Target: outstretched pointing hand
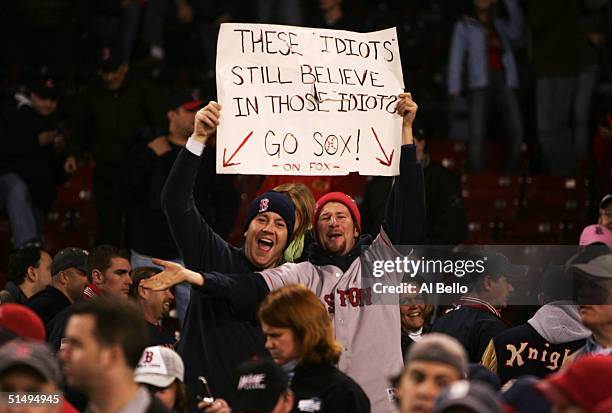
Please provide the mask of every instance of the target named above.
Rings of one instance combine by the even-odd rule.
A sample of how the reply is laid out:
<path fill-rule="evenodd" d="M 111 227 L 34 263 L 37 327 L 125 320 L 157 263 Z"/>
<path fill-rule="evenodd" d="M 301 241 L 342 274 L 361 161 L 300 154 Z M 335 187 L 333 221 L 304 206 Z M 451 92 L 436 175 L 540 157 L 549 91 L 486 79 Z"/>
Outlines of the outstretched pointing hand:
<path fill-rule="evenodd" d="M 164 267 L 163 271 L 150 278 L 141 281 L 141 285 L 145 288 L 157 291 L 165 290 L 174 286 L 182 282 L 187 282 L 199 285 L 203 285 L 203 277 L 198 273 L 187 269 L 179 264 L 154 258 L 153 258 L 152 262 L 156 265 Z"/>

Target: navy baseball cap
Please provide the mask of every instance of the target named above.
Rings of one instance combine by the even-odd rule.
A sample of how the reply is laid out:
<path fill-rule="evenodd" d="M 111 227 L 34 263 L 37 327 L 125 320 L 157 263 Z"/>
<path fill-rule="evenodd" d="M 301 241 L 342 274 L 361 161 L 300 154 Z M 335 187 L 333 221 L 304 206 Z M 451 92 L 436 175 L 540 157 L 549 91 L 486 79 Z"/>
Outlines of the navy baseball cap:
<path fill-rule="evenodd" d="M 30 92 L 34 93 L 40 97 L 44 99 L 58 100 L 60 93 L 56 83 L 55 79 L 50 77 L 46 77 L 35 81 L 29 86 Z"/>
<path fill-rule="evenodd" d="M 527 275 L 528 270 L 528 266 L 522 265 L 512 264 L 506 256 L 500 253 L 491 251 L 487 251 L 483 254 L 487 261 L 485 267 L 489 273 L 493 273 L 502 274 L 508 278 L 523 277 Z"/>
<path fill-rule="evenodd" d="M 235 389 L 235 395 L 232 410 L 237 412 L 246 411 L 253 413 L 267 413 L 273 410 L 282 394 L 286 392 L 289 388 L 289 380 L 287 375 L 280 367 L 270 360 L 259 360 L 245 363 L 239 366 L 237 370 L 238 380 Z"/>
<path fill-rule="evenodd" d="M 105 47 L 100 50 L 98 54 L 98 64 L 103 73 L 107 73 L 116 71 L 119 67 L 127 61 L 122 52 L 117 48 Z"/>
<path fill-rule="evenodd" d="M 460 251 L 455 253 L 455 259 L 467 260 L 475 262 L 479 261 L 483 262 L 484 271 L 480 272 L 476 272 L 470 277 L 466 279 L 466 284 L 471 284 L 475 283 L 486 276 L 495 276 L 500 274 L 511 280 L 515 280 L 523 278 L 528 274 L 529 267 L 525 265 L 512 264 L 505 255 L 495 251 L 487 250 L 480 250 L 478 251 Z"/>
<path fill-rule="evenodd" d="M 196 88 L 195 90 L 185 90 L 176 92 L 170 96 L 168 104 L 168 110 L 175 110 L 180 107 L 190 112 L 195 111 L 202 107 L 203 102 L 199 96 L 199 92 Z"/>
<path fill-rule="evenodd" d="M 88 273 L 87 266 L 87 261 L 89 254 L 86 250 L 74 247 L 68 247 L 58 252 L 53 258 L 51 268 L 52 275 L 56 275 L 60 272 L 70 268 L 74 268 L 86 274 Z"/>
<path fill-rule="evenodd" d="M 537 377 L 533 376 L 524 376 L 518 378 L 504 390 L 500 397 L 500 402 L 516 413 L 549 413 L 551 410 L 551 403 L 540 392 L 536 390 L 535 385 L 541 380 Z"/>

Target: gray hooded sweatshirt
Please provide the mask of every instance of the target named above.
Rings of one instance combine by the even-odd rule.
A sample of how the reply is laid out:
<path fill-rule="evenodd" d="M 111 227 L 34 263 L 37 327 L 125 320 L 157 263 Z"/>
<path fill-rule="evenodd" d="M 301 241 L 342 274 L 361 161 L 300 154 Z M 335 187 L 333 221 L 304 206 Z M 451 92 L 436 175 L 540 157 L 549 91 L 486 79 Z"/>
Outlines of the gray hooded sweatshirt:
<path fill-rule="evenodd" d="M 578 306 L 568 301 L 555 301 L 542 306 L 528 322 L 544 339 L 552 344 L 560 344 L 585 339 L 591 336 L 591 331 L 582 324 Z"/>

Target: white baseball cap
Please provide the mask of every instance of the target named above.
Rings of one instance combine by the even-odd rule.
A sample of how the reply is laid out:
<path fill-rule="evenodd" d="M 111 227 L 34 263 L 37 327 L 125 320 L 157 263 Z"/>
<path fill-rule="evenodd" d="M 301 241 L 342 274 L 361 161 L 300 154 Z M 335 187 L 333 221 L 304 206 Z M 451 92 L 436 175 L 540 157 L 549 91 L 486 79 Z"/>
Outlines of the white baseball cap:
<path fill-rule="evenodd" d="M 173 350 L 167 347 L 159 346 L 152 346 L 146 348 L 143 353 L 134 374 L 134 378 L 136 382 L 150 385 L 162 388 L 168 387 L 177 379 L 182 382 L 184 381 L 184 365 L 182 360 L 178 354 Z"/>

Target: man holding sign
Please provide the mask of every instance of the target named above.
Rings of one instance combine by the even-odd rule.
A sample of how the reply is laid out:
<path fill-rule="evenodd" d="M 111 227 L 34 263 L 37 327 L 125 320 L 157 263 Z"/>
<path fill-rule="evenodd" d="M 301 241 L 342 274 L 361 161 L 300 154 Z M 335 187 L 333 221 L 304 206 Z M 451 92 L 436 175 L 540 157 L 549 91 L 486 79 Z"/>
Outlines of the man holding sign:
<path fill-rule="evenodd" d="M 142 285 L 154 289 L 183 279 L 195 286 L 178 350 L 185 359 L 187 384 L 196 392 L 196 376 L 205 374 L 216 397 L 227 397 L 231 382 L 230 372 L 236 365 L 264 346 L 253 329 L 258 304 L 268 292 L 285 284 L 304 283 L 314 290 L 332 313 L 337 338 L 345 346 L 339 367 L 363 386 L 378 413 L 394 410 L 387 379 L 402 368 L 399 314 L 396 305 L 371 305 L 371 291 L 361 277 L 362 260 L 391 256 L 392 243 L 412 244 L 420 238 L 424 216 L 422 171 L 416 160 L 412 137 L 412 125 L 417 108 L 409 94 L 396 94 L 404 88 L 395 29 L 365 34 L 330 30 L 268 25 L 226 24 L 221 27 L 217 60 L 217 86 L 220 105 L 212 102 L 196 115 L 194 133 L 177 160 L 164 189 L 163 204 L 175 239 L 189 270 L 156 260 L 167 269 Z M 384 229 L 376 240 L 361 236 L 361 218 L 356 204 L 345 194 L 332 192 L 319 200 L 315 224 L 317 240 L 310 263 L 273 269 L 283 249 L 290 241 L 294 214 L 275 193 L 263 194 L 251 205 L 249 218 L 271 216 L 256 237 L 247 222 L 244 250 L 222 244 L 194 209 L 192 196 L 194 176 L 204 145 L 217 128 L 217 171 L 221 173 L 311 175 L 344 175 L 354 170 L 366 175 L 400 175 L 390 197 Z M 235 277 L 217 274 L 213 270 L 224 274 L 263 271 Z"/>
<path fill-rule="evenodd" d="M 165 271 L 142 283 L 145 288 L 163 289 L 180 282 L 186 281 L 192 284 L 192 302 L 207 295 L 227 300 L 236 318 L 253 319 L 259 303 L 268 292 L 288 284 L 302 283 L 312 289 L 325 304 L 333 319 L 336 338 L 345 346 L 338 367 L 358 382 L 363 388 L 370 399 L 374 412 L 390 412 L 394 410 L 393 393 L 387 379 L 400 371 L 403 365 L 400 344 L 400 321 L 397 305 L 372 304 L 372 290 L 367 287 L 366 273 L 362 274 L 362 261 L 380 259 L 392 259 L 396 254 L 392 244 L 414 244 L 420 239 L 425 215 L 422 170 L 417 162 L 412 133 L 412 125 L 418 108 L 409 94 L 398 95 L 397 114 L 403 116 L 401 158 L 399 163 L 400 175 L 395 182 L 387 203 L 385 222 L 375 240 L 368 236 L 362 236 L 360 212 L 353 200 L 343 193 L 329 193 L 318 200 L 314 223 L 317 242 L 313 244 L 310 261 L 298 264 L 287 264 L 254 274 L 231 276 L 214 273 L 199 273 L 165 261 L 155 260 L 156 264 L 164 266 Z M 221 107 L 212 101 L 196 115 L 196 125 L 187 150 L 197 142 L 201 149 L 220 122 Z M 199 348 L 185 348 L 185 352 L 198 354 Z M 209 377 L 213 384 L 216 377 Z"/>
<path fill-rule="evenodd" d="M 399 91 L 404 90 L 403 78 L 396 31 L 391 29 L 368 33 L 271 25 L 235 24 L 221 25 L 217 61 L 217 86 L 219 103 L 224 109 L 224 121 L 218 126 L 219 142 L 216 172 L 269 175 L 345 175 L 356 170 L 363 175 L 398 176 L 401 119 L 395 115 Z"/>

